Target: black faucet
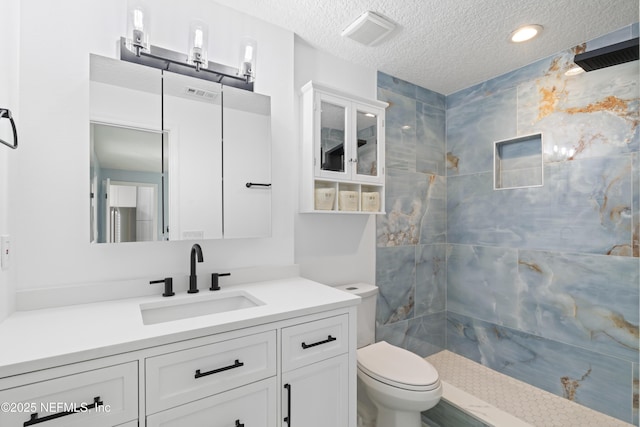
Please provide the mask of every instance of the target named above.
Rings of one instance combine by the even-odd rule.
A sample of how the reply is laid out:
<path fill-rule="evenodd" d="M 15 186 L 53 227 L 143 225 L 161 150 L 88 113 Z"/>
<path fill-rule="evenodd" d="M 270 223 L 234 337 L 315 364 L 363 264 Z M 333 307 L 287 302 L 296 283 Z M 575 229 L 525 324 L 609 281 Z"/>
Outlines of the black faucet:
<path fill-rule="evenodd" d="M 191 249 L 190 258 L 190 267 L 189 288 L 188 293 L 198 293 L 199 291 L 197 287 L 196 262 L 196 254 L 198 262 L 203 262 L 202 250 L 199 244 L 194 244 Z"/>

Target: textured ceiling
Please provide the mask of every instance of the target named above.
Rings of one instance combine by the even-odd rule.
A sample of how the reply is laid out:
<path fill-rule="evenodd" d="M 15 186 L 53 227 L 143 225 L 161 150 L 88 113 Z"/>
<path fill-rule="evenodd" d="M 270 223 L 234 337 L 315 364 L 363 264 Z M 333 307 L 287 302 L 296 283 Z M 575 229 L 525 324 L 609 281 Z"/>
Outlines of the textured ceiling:
<path fill-rule="evenodd" d="M 376 69 L 446 95 L 518 68 L 550 55 L 638 21 L 639 13 L 639 0 L 214 0 L 219 3 L 292 31 L 312 46 L 358 64 Z M 343 29 L 368 9 L 381 14 L 398 24 L 394 37 L 374 47 L 366 47 L 340 36 Z M 528 43 L 518 45 L 508 42 L 509 33 L 523 24 L 541 24 L 544 28 L 542 35 Z"/>

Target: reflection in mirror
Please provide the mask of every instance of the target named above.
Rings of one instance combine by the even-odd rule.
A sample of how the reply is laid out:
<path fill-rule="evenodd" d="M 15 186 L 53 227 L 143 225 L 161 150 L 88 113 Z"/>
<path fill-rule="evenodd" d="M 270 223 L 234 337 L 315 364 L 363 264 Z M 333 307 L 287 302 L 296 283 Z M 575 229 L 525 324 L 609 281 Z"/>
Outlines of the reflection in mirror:
<path fill-rule="evenodd" d="M 345 172 L 345 132 L 346 108 L 323 101 L 321 103 L 321 167 L 322 170 L 341 172 Z"/>
<path fill-rule="evenodd" d="M 162 239 L 162 213 L 163 209 L 161 111 L 160 104 L 161 71 L 96 55 L 90 55 L 90 224 L 90 241 L 96 243 L 107 243 L 158 240 Z"/>
<path fill-rule="evenodd" d="M 168 72 L 163 72 L 163 97 L 164 129 L 167 135 L 165 155 L 167 162 L 168 173 L 171 178 L 168 185 L 169 189 L 168 235 L 170 240 L 201 239 L 222 239 L 222 97 L 220 84 Z"/>
<path fill-rule="evenodd" d="M 128 128 L 99 123 L 91 123 L 91 146 L 90 150 L 91 156 L 90 168 L 91 176 L 91 241 L 99 243 L 113 243 L 157 240 L 162 233 L 162 137 L 160 132 L 141 129 Z"/>
<path fill-rule="evenodd" d="M 377 115 L 367 112 L 357 111 L 357 161 L 357 173 L 360 175 L 377 176 L 377 155 L 378 151 L 377 144 Z"/>

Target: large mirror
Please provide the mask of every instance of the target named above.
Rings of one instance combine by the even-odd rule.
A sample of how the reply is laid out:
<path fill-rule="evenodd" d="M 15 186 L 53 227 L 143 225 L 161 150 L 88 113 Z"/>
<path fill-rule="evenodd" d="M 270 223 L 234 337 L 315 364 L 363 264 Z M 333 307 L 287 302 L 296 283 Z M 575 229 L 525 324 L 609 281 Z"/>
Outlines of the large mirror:
<path fill-rule="evenodd" d="M 112 243 L 143 241 L 267 237 L 271 235 L 271 203 L 270 98 L 240 89 L 224 87 L 220 84 L 91 54 L 90 61 L 90 171 L 91 201 L 90 205 L 91 243 Z"/>

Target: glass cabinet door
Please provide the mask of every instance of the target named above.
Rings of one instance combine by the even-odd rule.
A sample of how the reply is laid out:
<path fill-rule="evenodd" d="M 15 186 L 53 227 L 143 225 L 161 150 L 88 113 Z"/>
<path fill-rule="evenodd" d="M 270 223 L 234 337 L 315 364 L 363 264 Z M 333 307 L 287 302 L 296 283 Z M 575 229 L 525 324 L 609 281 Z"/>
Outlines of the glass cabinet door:
<path fill-rule="evenodd" d="M 360 175 L 375 177 L 379 176 L 378 167 L 378 117 L 376 114 L 358 109 L 356 115 L 356 157 L 357 161 L 355 174 Z"/>
<path fill-rule="evenodd" d="M 321 105 L 320 132 L 320 157 L 321 161 L 320 168 L 323 171 L 328 171 L 341 173 L 345 173 L 346 122 L 346 107 L 322 100 Z"/>

